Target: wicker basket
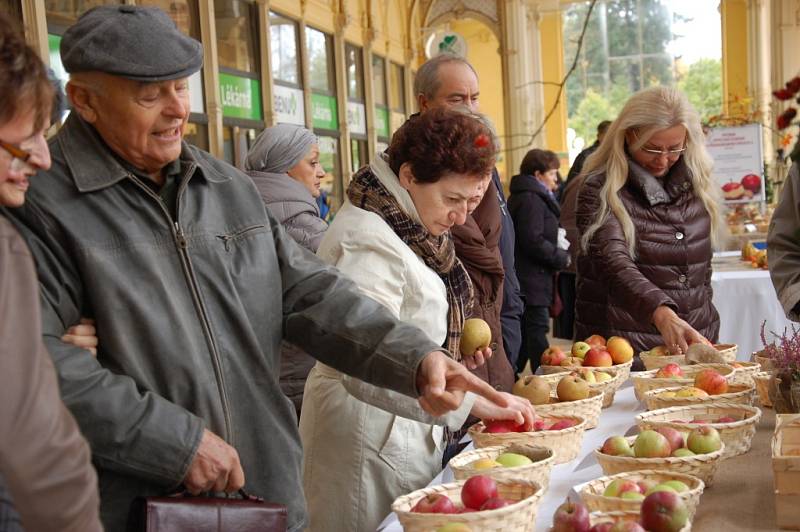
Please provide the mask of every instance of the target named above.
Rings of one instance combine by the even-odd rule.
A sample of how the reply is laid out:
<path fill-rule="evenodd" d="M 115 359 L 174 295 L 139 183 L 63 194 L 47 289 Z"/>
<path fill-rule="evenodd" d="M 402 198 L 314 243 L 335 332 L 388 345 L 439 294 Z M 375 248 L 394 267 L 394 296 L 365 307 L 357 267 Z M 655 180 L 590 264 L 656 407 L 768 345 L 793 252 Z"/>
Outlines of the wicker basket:
<path fill-rule="evenodd" d="M 640 516 L 639 511 L 616 511 L 612 512 L 592 512 L 590 515 L 590 521 L 591 525 L 601 524 L 607 522 L 624 522 L 626 521 L 639 522 Z M 691 519 L 687 523 L 679 532 L 691 532 Z"/>
<path fill-rule="evenodd" d="M 712 405 L 687 406 L 667 408 L 643 413 L 636 416 L 636 422 L 640 430 L 653 429 L 660 427 L 669 427 L 686 432 L 698 427 L 698 424 L 689 422 L 694 420 L 711 421 L 724 416 L 733 417 L 739 421 L 722 423 L 710 422 L 703 424 L 717 429 L 725 446 L 724 459 L 743 454 L 750 450 L 756 430 L 756 426 L 761 417 L 761 410 L 755 407 L 737 404 L 716 404 Z"/>
<path fill-rule="evenodd" d="M 768 357 L 763 355 L 763 350 L 752 353 L 751 360 L 760 364 L 762 371 L 768 372 L 772 370 L 772 360 Z"/>
<path fill-rule="evenodd" d="M 460 494 L 464 481 L 427 487 L 397 498 L 392 505 L 392 511 L 395 512 L 405 532 L 429 532 L 450 523 L 464 523 L 474 532 L 526 532 L 533 531 L 538 507 L 543 490 L 537 482 L 518 480 L 498 481 L 498 494 L 502 497 L 516 502 L 505 507 L 492 510 L 478 511 L 459 514 L 439 514 L 410 512 L 411 508 L 424 496 L 435 493 L 445 494 L 456 503 L 460 502 Z"/>
<path fill-rule="evenodd" d="M 753 384 L 753 377 L 761 371 L 761 366 L 756 362 L 735 362 L 741 366 L 737 368 L 732 378 L 728 378 L 730 383 L 739 384 Z"/>
<path fill-rule="evenodd" d="M 549 485 L 550 474 L 555 462 L 554 451 L 548 447 L 517 444 L 505 445 L 475 449 L 461 453 L 450 460 L 449 465 L 453 471 L 456 480 L 465 480 L 472 476 L 480 474 L 487 475 L 496 480 L 506 480 L 519 479 L 536 481 L 545 491 Z M 507 452 L 516 453 L 530 458 L 534 463 L 515 467 L 498 467 L 487 469 L 476 469 L 471 465 L 477 460 L 483 458 L 495 459 L 500 455 Z"/>
<path fill-rule="evenodd" d="M 658 369 L 668 364 L 673 363 L 680 365 L 686 365 L 686 360 L 685 355 L 650 355 L 648 350 L 639 354 L 640 358 L 644 364 L 645 368 L 648 370 Z"/>
<path fill-rule="evenodd" d="M 770 372 L 763 371 L 754 375 L 753 378 L 761 406 L 770 408 L 773 406 L 769 394 L 769 387 L 771 376 Z"/>
<path fill-rule="evenodd" d="M 674 398 L 658 397 L 659 393 L 667 391 L 677 391 L 683 387 L 680 386 L 650 390 L 644 394 L 644 400 L 648 410 L 656 410 L 669 407 L 699 405 L 714 405 L 722 403 L 731 403 L 742 404 L 752 406 L 754 397 L 755 389 L 755 385 L 731 384 L 727 393 L 722 394 L 710 395 L 707 397 L 688 397 Z"/>
<path fill-rule="evenodd" d="M 602 403 L 602 408 L 607 408 L 612 405 L 616 390 L 620 387 L 623 381 L 622 374 L 619 369 L 605 368 L 589 368 L 596 372 L 601 371 L 612 376 L 612 379 L 604 382 L 593 383 L 589 383 L 590 390 L 596 390 L 604 392 Z M 555 391 L 558 383 L 563 377 L 570 374 L 573 370 L 568 370 L 557 373 L 545 374 L 539 375 L 550 383 L 551 389 Z"/>
<path fill-rule="evenodd" d="M 739 370 L 727 364 L 695 364 L 697 365 L 681 366 L 685 377 L 671 378 L 655 377 L 658 369 L 639 372 L 631 377 L 634 385 L 634 391 L 636 398 L 643 401 L 645 392 L 655 389 L 679 386 L 692 385 L 696 374 L 705 369 L 713 369 L 725 376 L 729 383 L 733 383 Z"/>
<path fill-rule="evenodd" d="M 699 477 L 709 488 L 713 483 L 714 475 L 725 451 L 723 442 L 722 448 L 714 452 L 683 457 L 641 458 L 622 456 L 614 456 L 602 453 L 600 449 L 595 449 L 594 454 L 605 475 L 613 475 L 618 473 L 641 470 L 651 470 L 683 473 Z M 626 438 L 632 446 L 636 436 Z"/>
<path fill-rule="evenodd" d="M 477 448 L 483 448 L 493 446 L 515 443 L 548 447 L 554 450 L 554 463 L 559 464 L 569 462 L 577 457 L 581 448 L 581 444 L 585 430 L 586 422 L 582 417 L 570 415 L 556 418 L 541 416 L 549 422 L 553 422 L 562 419 L 571 419 L 577 421 L 577 425 L 565 429 L 552 431 L 547 430 L 531 432 L 493 433 L 483 433 L 484 426 L 481 421 L 469 428 L 469 434 Z"/>
<path fill-rule="evenodd" d="M 736 361 L 736 359 L 738 352 L 738 344 L 715 344 L 714 347 L 719 353 L 722 357 L 725 363 L 731 364 Z"/>
<path fill-rule="evenodd" d="M 535 405 L 537 415 L 560 418 L 560 417 L 576 415 L 586 419 L 586 430 L 595 428 L 598 424 L 603 402 L 604 392 L 598 390 L 590 389 L 588 398 L 574 401 L 559 401 L 556 395 L 552 395 L 548 404 Z"/>
<path fill-rule="evenodd" d="M 641 505 L 641 500 L 628 500 L 617 497 L 602 496 L 605 490 L 612 481 L 619 479 L 638 481 L 646 479 L 660 483 L 671 480 L 679 480 L 688 486 L 689 490 L 678 494 L 686 505 L 689 513 L 689 520 L 693 519 L 702 494 L 706 484 L 700 479 L 694 476 L 682 473 L 651 470 L 641 470 L 621 473 L 610 476 L 604 476 L 587 483 L 583 487 L 579 495 L 590 511 L 610 512 L 615 511 L 626 511 L 639 512 Z"/>
<path fill-rule="evenodd" d="M 580 366 L 596 370 L 615 370 L 621 373 L 621 379 L 618 384 L 617 389 L 626 380 L 630 374 L 630 369 L 633 363 L 633 360 L 622 364 L 617 364 L 607 367 L 600 367 Z M 542 365 L 537 369 L 537 373 L 546 375 L 556 373 L 560 373 L 566 371 L 571 371 L 578 368 L 572 367 L 554 366 Z"/>

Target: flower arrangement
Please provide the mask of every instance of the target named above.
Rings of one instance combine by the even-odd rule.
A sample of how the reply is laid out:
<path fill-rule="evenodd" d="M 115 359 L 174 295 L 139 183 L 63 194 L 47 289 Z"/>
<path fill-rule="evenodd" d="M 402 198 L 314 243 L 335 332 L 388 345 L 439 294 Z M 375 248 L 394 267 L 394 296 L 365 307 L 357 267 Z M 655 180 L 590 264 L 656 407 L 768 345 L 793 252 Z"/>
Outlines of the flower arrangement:
<path fill-rule="evenodd" d="M 780 101 L 789 101 L 794 100 L 800 105 L 800 76 L 796 76 L 788 81 L 783 88 L 773 91 L 773 96 Z M 776 126 L 777 130 L 781 131 L 798 124 L 795 120 L 799 111 L 793 106 L 789 106 L 776 118 Z M 785 151 L 791 144 L 794 139 L 791 133 L 787 132 L 781 136 L 779 151 L 779 156 L 782 158 Z M 794 146 L 789 153 L 789 157 L 794 161 L 800 160 L 800 142 L 795 142 Z"/>
<path fill-rule="evenodd" d="M 769 333 L 776 339 L 771 343 L 767 343 L 765 331 L 766 321 L 764 321 L 761 326 L 760 336 L 764 348 L 762 352 L 764 356 L 770 358 L 772 363 L 773 368 L 777 374 L 790 375 L 792 380 L 796 381 L 800 381 L 800 331 L 793 324 L 791 327 L 791 335 L 785 328 L 782 335 L 780 336 L 773 332 Z"/>

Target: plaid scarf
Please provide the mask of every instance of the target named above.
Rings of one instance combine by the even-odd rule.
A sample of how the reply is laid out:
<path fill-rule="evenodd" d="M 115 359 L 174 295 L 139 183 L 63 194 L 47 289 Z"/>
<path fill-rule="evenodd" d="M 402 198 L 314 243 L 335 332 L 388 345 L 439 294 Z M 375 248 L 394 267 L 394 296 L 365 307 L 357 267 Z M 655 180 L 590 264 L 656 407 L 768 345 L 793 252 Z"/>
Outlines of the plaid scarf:
<path fill-rule="evenodd" d="M 347 195 L 353 205 L 378 215 L 385 221 L 402 240 L 426 265 L 437 273 L 445 284 L 448 304 L 448 321 L 447 338 L 445 346 L 456 360 L 461 360 L 459 345 L 465 319 L 472 306 L 473 296 L 473 286 L 464 266 L 456 256 L 454 245 L 449 233 L 445 233 L 438 237 L 431 235 L 423 225 L 413 220 L 402 208 L 397 200 L 375 175 L 370 166 L 365 166 L 354 175 L 347 189 Z"/>

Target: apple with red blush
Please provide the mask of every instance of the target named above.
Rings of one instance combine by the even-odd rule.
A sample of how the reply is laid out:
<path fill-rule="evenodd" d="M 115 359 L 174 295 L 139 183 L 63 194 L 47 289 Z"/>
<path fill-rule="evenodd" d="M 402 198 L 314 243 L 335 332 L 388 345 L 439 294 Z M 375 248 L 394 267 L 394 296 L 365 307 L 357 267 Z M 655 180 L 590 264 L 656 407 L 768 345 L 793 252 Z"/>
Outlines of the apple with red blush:
<path fill-rule="evenodd" d="M 448 496 L 440 493 L 427 494 L 422 498 L 412 507 L 411 512 L 420 513 L 453 514 L 458 512 L 456 506 Z"/>
<path fill-rule="evenodd" d="M 591 527 L 589 511 L 587 507 L 581 503 L 567 501 L 559 506 L 554 515 L 552 532 L 588 532 Z"/>
<path fill-rule="evenodd" d="M 498 491 L 496 482 L 490 477 L 486 475 L 475 475 L 467 480 L 464 484 L 461 491 L 461 500 L 465 507 L 475 510 L 480 510 L 485 503 L 489 500 L 498 497 Z"/>

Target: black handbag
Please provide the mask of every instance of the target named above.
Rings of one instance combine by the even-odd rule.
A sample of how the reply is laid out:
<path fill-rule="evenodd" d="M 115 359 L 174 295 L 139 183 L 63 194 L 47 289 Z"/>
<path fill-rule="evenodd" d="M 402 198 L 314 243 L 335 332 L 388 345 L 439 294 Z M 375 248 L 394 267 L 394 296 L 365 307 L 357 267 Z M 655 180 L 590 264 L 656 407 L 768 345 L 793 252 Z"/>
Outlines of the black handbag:
<path fill-rule="evenodd" d="M 192 496 L 185 492 L 163 497 L 140 497 L 135 500 L 132 507 L 129 523 L 129 532 L 285 532 L 287 528 L 287 510 L 285 505 L 266 502 L 261 498 L 250 495 L 243 490 L 239 490 L 240 498 L 205 496 Z"/>

